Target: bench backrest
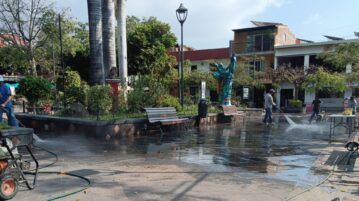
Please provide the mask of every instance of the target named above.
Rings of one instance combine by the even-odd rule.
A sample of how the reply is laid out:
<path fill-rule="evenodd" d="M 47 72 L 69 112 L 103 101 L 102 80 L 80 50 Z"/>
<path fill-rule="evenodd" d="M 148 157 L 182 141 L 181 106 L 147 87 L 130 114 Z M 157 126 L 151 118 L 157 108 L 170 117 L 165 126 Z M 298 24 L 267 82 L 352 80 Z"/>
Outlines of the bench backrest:
<path fill-rule="evenodd" d="M 222 106 L 223 110 L 225 116 L 236 115 L 238 115 L 239 114 L 236 106 L 232 105 L 234 106 Z"/>
<path fill-rule="evenodd" d="M 178 119 L 178 116 L 175 108 L 173 107 L 159 107 L 157 108 L 144 108 L 146 112 L 149 122 L 152 123 L 160 121 L 166 119 Z"/>

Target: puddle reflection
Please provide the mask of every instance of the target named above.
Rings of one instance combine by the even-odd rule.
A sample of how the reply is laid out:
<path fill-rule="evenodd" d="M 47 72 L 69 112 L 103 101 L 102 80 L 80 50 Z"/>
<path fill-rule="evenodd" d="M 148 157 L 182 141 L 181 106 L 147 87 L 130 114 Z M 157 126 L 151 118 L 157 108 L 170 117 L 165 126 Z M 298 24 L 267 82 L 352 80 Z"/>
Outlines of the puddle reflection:
<path fill-rule="evenodd" d="M 108 156 L 119 154 L 128 154 L 139 155 L 145 157 L 157 157 L 163 159 L 167 159 L 178 160 L 186 163 L 190 163 L 207 166 L 209 171 L 223 171 L 236 169 L 234 170 L 239 172 L 259 174 L 262 176 L 294 182 L 298 185 L 305 185 L 312 184 L 324 177 L 316 174 L 312 171 L 312 165 L 316 159 L 315 155 L 308 150 L 314 147 L 318 147 L 318 143 L 326 147 L 327 136 L 327 130 L 328 126 L 324 124 L 316 125 L 319 129 L 305 129 L 305 126 L 288 130 L 289 125 L 286 121 L 284 117 L 276 117 L 274 126 L 268 127 L 257 121 L 248 121 L 240 128 L 229 124 L 219 125 L 215 127 L 199 128 L 186 131 L 174 132 L 167 132 L 161 141 L 158 134 L 152 134 L 147 136 L 122 138 L 123 139 L 114 139 L 104 142 L 88 142 L 87 151 L 98 152 L 99 149 Z M 304 122 L 303 118 L 295 118 L 294 121 L 299 122 Z M 62 141 L 58 138 L 57 142 Z M 67 144 L 70 142 L 65 140 Z"/>

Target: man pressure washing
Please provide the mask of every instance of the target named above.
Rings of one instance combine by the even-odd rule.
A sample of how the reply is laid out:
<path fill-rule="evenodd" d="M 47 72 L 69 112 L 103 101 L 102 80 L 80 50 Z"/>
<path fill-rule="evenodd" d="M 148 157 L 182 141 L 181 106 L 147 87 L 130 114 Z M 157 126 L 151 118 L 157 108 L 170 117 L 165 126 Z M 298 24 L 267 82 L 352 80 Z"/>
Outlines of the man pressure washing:
<path fill-rule="evenodd" d="M 264 124 L 265 122 L 267 126 L 272 123 L 272 110 L 273 106 L 275 107 L 276 105 L 273 100 L 273 95 L 275 94 L 275 90 L 274 89 L 270 89 L 268 93 L 266 94 L 264 98 L 265 100 L 264 106 L 265 108 L 265 115 L 263 121 Z"/>
<path fill-rule="evenodd" d="M 9 86 L 5 83 L 4 82 L 4 77 L 0 75 L 0 117 L 0 123 L 2 123 L 3 118 L 3 113 L 6 113 L 8 119 L 8 123 L 9 125 L 14 127 L 18 127 L 18 123 L 15 116 L 14 109 L 12 103 L 12 96 L 10 86 Z"/>

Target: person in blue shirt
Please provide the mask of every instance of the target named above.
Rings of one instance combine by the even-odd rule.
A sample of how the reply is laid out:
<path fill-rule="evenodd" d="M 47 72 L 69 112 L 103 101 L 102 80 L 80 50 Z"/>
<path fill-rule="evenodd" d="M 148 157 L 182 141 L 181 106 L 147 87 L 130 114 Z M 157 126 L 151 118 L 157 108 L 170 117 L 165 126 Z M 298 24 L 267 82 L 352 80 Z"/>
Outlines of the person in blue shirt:
<path fill-rule="evenodd" d="M 12 96 L 10 87 L 5 83 L 4 84 L 4 80 L 3 76 L 0 75 L 0 117 L 0 123 L 2 123 L 3 117 L 2 119 L 3 113 L 6 113 L 8 120 L 8 125 L 15 127 L 17 127 L 19 126 L 16 118 L 14 113 L 14 109 L 11 100 L 12 100 Z"/>

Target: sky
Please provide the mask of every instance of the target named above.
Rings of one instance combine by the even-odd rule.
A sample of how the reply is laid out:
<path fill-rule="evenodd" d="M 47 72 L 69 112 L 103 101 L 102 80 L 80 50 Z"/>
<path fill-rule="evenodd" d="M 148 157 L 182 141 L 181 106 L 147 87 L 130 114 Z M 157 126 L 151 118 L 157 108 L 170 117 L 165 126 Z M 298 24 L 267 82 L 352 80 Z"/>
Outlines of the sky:
<path fill-rule="evenodd" d="M 188 16 L 183 26 L 184 32 L 184 45 L 197 49 L 204 49 L 223 48 L 229 46 L 229 42 L 234 36 L 233 29 L 247 28 L 253 26 L 250 21 L 255 21 L 276 22 L 286 24 L 295 35 L 298 38 L 315 41 L 325 41 L 324 35 L 340 37 L 347 39 L 355 38 L 353 31 L 359 32 L 359 1 L 357 0 L 248 0 L 126 0 L 126 11 L 128 16 L 133 15 L 141 19 L 153 16 L 163 22 L 170 24 L 172 31 L 177 37 L 180 44 L 180 24 L 177 19 L 175 12 L 181 2 L 188 10 Z M 88 22 L 87 7 L 87 0 L 54 0 L 56 4 L 57 9 L 70 8 L 69 14 L 76 19 L 83 22 Z"/>

